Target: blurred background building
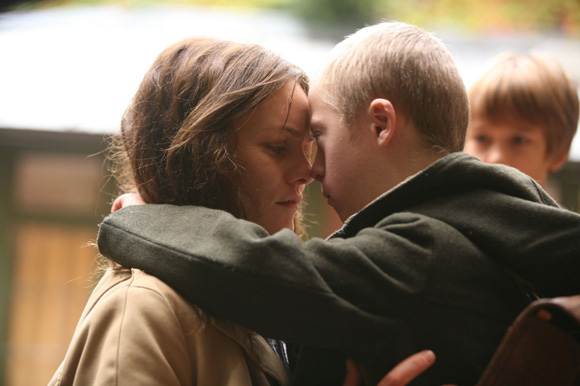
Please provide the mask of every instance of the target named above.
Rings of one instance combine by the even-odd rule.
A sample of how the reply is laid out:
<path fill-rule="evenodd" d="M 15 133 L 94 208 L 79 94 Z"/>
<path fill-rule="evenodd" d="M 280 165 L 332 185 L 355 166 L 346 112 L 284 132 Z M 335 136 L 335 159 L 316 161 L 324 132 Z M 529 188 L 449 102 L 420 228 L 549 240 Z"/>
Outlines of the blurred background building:
<path fill-rule="evenodd" d="M 576 0 L 547 1 L 541 0 L 409 0 L 405 1 L 385 0 L 177 0 L 173 2 L 149 0 L 89 1 L 35 1 L 24 3 L 14 0 L 0 12 L 0 385 L 33 386 L 46 384 L 62 359 L 77 321 L 94 284 L 97 255 L 90 243 L 96 239 L 97 225 L 108 211 L 117 191 L 106 169 L 104 154 L 109 136 L 117 130 L 121 116 L 143 75 L 160 51 L 172 43 L 190 36 L 207 36 L 260 44 L 276 51 L 313 75 L 324 56 L 334 44 L 355 29 L 382 19 L 395 19 L 418 25 L 436 33 L 450 47 L 467 86 L 480 75 L 487 60 L 505 50 L 521 52 L 536 50 L 550 54 L 560 61 L 571 76 L 580 82 L 580 3 Z M 580 211 L 580 139 L 576 136 L 568 165 L 550 178 L 548 190 L 558 201 L 571 210 Z M 308 187 L 308 212 L 312 220 L 309 236 L 326 236 L 339 225 L 337 219 L 320 195 L 317 183 Z"/>

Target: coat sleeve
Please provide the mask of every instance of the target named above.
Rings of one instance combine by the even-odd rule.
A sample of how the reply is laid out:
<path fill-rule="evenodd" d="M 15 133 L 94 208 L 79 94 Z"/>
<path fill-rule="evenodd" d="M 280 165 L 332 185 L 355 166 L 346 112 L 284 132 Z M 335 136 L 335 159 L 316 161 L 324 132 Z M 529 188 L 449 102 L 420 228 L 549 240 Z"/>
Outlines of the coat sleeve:
<path fill-rule="evenodd" d="M 428 224 L 417 218 L 402 218 L 380 228 L 367 228 L 350 239 L 312 240 L 303 245 L 293 231 L 283 230 L 272 236 L 256 224 L 236 219 L 228 213 L 199 207 L 178 207 L 167 205 L 130 206 L 107 217 L 101 225 L 98 240 L 99 252 L 127 267 L 136 267 L 156 276 L 170 285 L 189 301 L 218 317 L 230 320 L 268 336 L 305 344 L 337 349 L 354 355 L 361 350 L 383 350 L 378 341 L 387 342 L 403 321 L 414 300 L 426 284 L 431 263 L 432 245 Z"/>

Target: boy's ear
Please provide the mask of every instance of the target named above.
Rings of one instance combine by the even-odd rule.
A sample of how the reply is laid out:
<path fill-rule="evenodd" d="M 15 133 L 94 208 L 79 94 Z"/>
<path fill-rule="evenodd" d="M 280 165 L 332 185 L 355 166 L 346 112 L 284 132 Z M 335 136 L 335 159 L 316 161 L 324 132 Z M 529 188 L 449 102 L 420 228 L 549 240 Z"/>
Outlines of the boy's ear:
<path fill-rule="evenodd" d="M 371 124 L 371 129 L 376 137 L 379 146 L 386 146 L 390 141 L 395 131 L 396 117 L 395 109 L 390 101 L 386 99 L 378 98 L 372 101 L 370 105 L 369 112 Z"/>
<path fill-rule="evenodd" d="M 562 150 L 559 154 L 554 155 L 549 165 L 549 171 L 551 172 L 555 172 L 562 168 L 566 162 L 568 158 L 569 154 L 569 149 L 570 148 Z"/>

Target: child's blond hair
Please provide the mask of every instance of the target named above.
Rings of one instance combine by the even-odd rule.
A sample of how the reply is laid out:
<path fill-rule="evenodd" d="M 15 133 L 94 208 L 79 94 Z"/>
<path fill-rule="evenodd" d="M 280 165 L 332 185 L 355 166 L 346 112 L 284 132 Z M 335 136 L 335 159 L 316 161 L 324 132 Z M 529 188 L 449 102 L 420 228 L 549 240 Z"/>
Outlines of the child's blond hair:
<path fill-rule="evenodd" d="M 496 57 L 487 71 L 469 89 L 469 94 L 472 116 L 481 118 L 494 123 L 519 121 L 540 126 L 543 131 L 547 146 L 547 155 L 556 156 L 568 152 L 573 138 L 577 129 L 579 116 L 579 99 L 576 85 L 567 75 L 559 63 L 553 59 L 543 55 L 533 53 L 520 55 L 508 52 Z"/>
<path fill-rule="evenodd" d="M 413 122 L 415 127 L 422 135 L 426 144 L 431 148 L 444 154 L 462 150 L 469 117 L 469 110 L 466 89 L 452 56 L 442 42 L 429 33 L 414 26 L 398 22 L 385 22 L 361 29 L 337 45 L 330 53 L 330 60 L 316 80 L 325 102 L 340 113 L 344 122 L 350 127 L 359 113 L 375 98 L 384 98 L 389 100 L 395 108 Z"/>

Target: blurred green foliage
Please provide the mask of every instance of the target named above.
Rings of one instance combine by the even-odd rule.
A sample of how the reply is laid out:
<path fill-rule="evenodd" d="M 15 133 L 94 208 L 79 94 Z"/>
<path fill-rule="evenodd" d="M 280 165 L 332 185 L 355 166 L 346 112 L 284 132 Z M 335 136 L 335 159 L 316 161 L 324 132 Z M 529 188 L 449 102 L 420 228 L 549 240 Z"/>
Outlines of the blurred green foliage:
<path fill-rule="evenodd" d="M 524 32 L 555 32 L 573 36 L 580 36 L 580 0 L 463 0 L 419 0 L 391 1 L 379 0 L 378 13 L 393 15 L 394 18 L 426 27 L 431 26 L 442 26 L 455 28 L 470 32 L 510 33 L 515 31 Z"/>
<path fill-rule="evenodd" d="M 378 8 L 379 0 L 296 0 L 289 5 L 304 20 L 314 26 L 335 28 L 338 27 L 344 27 L 350 30 L 353 27 L 361 27 L 374 21 L 375 17 L 375 13 Z"/>
<path fill-rule="evenodd" d="M 572 36 L 580 36 L 580 0 L 398 0 L 20 0 L 9 0 L 21 7 L 28 8 L 78 4 L 76 5 L 101 4 L 118 4 L 129 7 L 147 6 L 156 3 L 171 3 L 223 7 L 239 7 L 277 9 L 293 13 L 302 19 L 311 27 L 319 30 L 330 29 L 351 31 L 356 28 L 382 20 L 399 20 L 418 25 L 425 28 L 434 27 L 454 28 L 466 32 L 508 33 L 514 31 L 524 32 L 531 31 L 554 32 Z"/>
<path fill-rule="evenodd" d="M 383 20 L 399 20 L 425 27 L 436 27 L 453 28 L 467 32 L 508 33 L 516 31 L 523 32 L 552 32 L 572 36 L 580 36 L 580 0 L 413 0 L 288 0 L 288 5 L 296 9 L 303 19 L 312 24 L 334 27 L 342 25 L 357 27 Z"/>

